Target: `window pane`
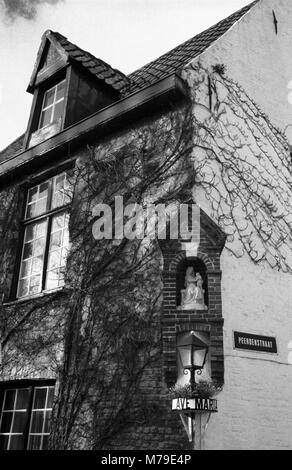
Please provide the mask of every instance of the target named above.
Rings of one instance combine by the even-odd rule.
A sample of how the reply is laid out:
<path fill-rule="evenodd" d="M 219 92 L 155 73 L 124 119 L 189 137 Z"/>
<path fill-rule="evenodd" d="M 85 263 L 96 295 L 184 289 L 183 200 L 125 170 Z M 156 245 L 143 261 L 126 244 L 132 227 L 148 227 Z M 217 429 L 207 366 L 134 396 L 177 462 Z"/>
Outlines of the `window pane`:
<path fill-rule="evenodd" d="M 19 284 L 18 293 L 18 297 L 22 297 L 28 295 L 29 278 L 24 279 L 20 280 Z"/>
<path fill-rule="evenodd" d="M 66 263 L 67 258 L 69 249 L 69 237 L 68 228 L 69 218 L 68 214 L 63 214 L 53 218 L 49 253 L 47 269 L 46 289 L 53 289 L 63 285 L 64 283 L 64 275 Z"/>
<path fill-rule="evenodd" d="M 34 244 L 33 242 L 29 242 L 24 245 L 23 258 L 24 260 L 32 257 L 33 255 L 33 250 Z"/>
<path fill-rule="evenodd" d="M 52 205 L 53 208 L 62 206 L 64 203 L 64 197 L 65 177 L 65 173 L 61 175 L 57 176 L 54 181 L 54 191 Z"/>
<path fill-rule="evenodd" d="M 52 270 L 60 267 L 60 263 L 61 259 L 60 256 L 60 251 L 54 251 L 50 253 L 48 261 L 48 270 Z"/>
<path fill-rule="evenodd" d="M 29 191 L 28 196 L 27 206 L 26 213 L 26 218 L 35 217 L 44 213 L 47 209 L 47 202 L 49 186 L 49 182 L 46 182 L 33 188 Z"/>
<path fill-rule="evenodd" d="M 26 412 L 20 411 L 14 413 L 13 427 L 12 430 L 13 433 L 23 433 L 25 429 L 26 419 Z"/>
<path fill-rule="evenodd" d="M 48 408 L 52 408 L 53 407 L 54 395 L 54 387 L 49 387 L 48 400 L 47 406 Z"/>
<path fill-rule="evenodd" d="M 21 435 L 12 435 L 14 436 L 10 436 L 10 442 L 9 449 L 12 450 L 22 450 L 23 448 L 23 436 Z"/>
<path fill-rule="evenodd" d="M 33 411 L 32 414 L 32 422 L 31 426 L 30 433 L 42 433 L 44 417 L 44 412 L 42 411 Z"/>
<path fill-rule="evenodd" d="M 37 199 L 38 191 L 38 186 L 36 186 L 32 188 L 28 191 L 28 203 L 33 202 Z"/>
<path fill-rule="evenodd" d="M 64 214 L 63 214 L 59 216 L 55 216 L 53 219 L 52 228 L 52 232 L 55 232 L 61 230 L 64 226 Z"/>
<path fill-rule="evenodd" d="M 52 208 L 60 207 L 64 205 L 64 193 L 63 191 L 59 191 L 55 193 L 54 192 L 52 203 Z"/>
<path fill-rule="evenodd" d="M 33 203 L 27 206 L 26 215 L 26 219 L 27 219 L 31 218 L 35 216 L 36 208 L 35 210 L 36 206 L 36 203 Z"/>
<path fill-rule="evenodd" d="M 35 286 L 30 286 L 29 291 L 29 295 L 34 295 L 40 293 L 41 291 L 40 284 L 39 286 L 37 285 L 33 285 Z"/>
<path fill-rule="evenodd" d="M 47 436 L 43 436 L 43 441 L 42 450 L 46 450 L 48 449 L 48 445 L 49 437 L 47 434 Z"/>
<path fill-rule="evenodd" d="M 33 242 L 33 255 L 34 257 L 43 256 L 45 247 L 45 237 L 43 237 L 38 239 Z"/>
<path fill-rule="evenodd" d="M 43 111 L 42 110 L 41 116 L 39 128 L 42 128 L 48 125 L 52 122 L 52 117 L 53 107 L 50 107 Z"/>
<path fill-rule="evenodd" d="M 4 409 L 7 410 L 12 410 L 14 409 L 15 395 L 16 391 L 14 390 L 7 390 L 5 394 L 5 398 Z"/>
<path fill-rule="evenodd" d="M 63 174 L 57 176 L 54 180 L 53 194 L 52 203 L 52 208 L 60 207 L 67 204 L 71 201 L 73 193 L 73 189 L 68 179 L 67 174 L 63 173 Z"/>
<path fill-rule="evenodd" d="M 53 101 L 54 101 L 55 89 L 57 87 L 53 87 L 53 88 L 49 90 L 45 93 L 43 105 L 43 108 L 45 108 L 51 105 L 52 105 Z"/>
<path fill-rule="evenodd" d="M 17 409 L 27 409 L 28 405 L 29 395 L 29 389 L 20 389 L 17 391 L 16 408 Z"/>
<path fill-rule="evenodd" d="M 59 287 L 59 269 L 55 269 L 57 270 L 47 272 L 46 287 L 47 290 L 54 289 L 58 287 Z"/>
<path fill-rule="evenodd" d="M 2 416 L 1 427 L 0 432 L 3 433 L 9 433 L 11 430 L 11 426 L 13 414 L 13 412 L 4 412 Z"/>
<path fill-rule="evenodd" d="M 61 267 L 65 266 L 66 265 L 66 261 L 68 256 L 69 249 L 66 247 L 65 246 L 62 250 L 61 255 Z"/>
<path fill-rule="evenodd" d="M 18 296 L 21 297 L 29 294 L 34 294 L 39 292 L 41 288 L 41 282 L 46 239 L 47 220 L 26 227 L 25 238 L 38 237 L 33 239 L 33 240 L 24 244 L 21 267 L 20 268 L 20 277 L 18 289 Z"/>
<path fill-rule="evenodd" d="M 9 436 L 6 436 L 0 435 L 0 450 L 7 450 L 8 448 Z"/>
<path fill-rule="evenodd" d="M 46 198 L 48 195 L 48 186 L 49 186 L 48 182 L 46 182 L 39 185 L 39 194 L 38 199 Z"/>
<path fill-rule="evenodd" d="M 40 279 L 40 275 L 33 275 L 35 276 L 31 276 L 30 281 L 30 287 L 37 286 L 38 286 Z"/>
<path fill-rule="evenodd" d="M 27 226 L 25 234 L 25 242 L 32 241 L 35 237 L 36 239 L 36 225 L 31 225 Z"/>
<path fill-rule="evenodd" d="M 50 244 L 50 250 L 53 251 L 61 248 L 62 244 L 62 236 L 63 232 L 61 229 L 60 231 L 53 233 L 51 237 Z"/>
<path fill-rule="evenodd" d="M 34 400 L 33 409 L 44 409 L 46 405 L 46 401 L 47 387 L 43 388 L 36 388 L 35 391 Z"/>
<path fill-rule="evenodd" d="M 49 432 L 50 428 L 51 412 L 50 410 L 45 412 L 45 419 L 44 432 L 47 433 Z"/>
<path fill-rule="evenodd" d="M 23 278 L 29 276 L 31 271 L 31 259 L 30 259 L 26 261 L 23 261 L 20 272 L 20 278 Z"/>
<path fill-rule="evenodd" d="M 65 184 L 66 174 L 64 173 L 61 174 L 55 177 L 55 190 L 57 191 L 64 188 Z"/>
<path fill-rule="evenodd" d="M 42 271 L 43 261 L 43 257 L 35 257 L 37 258 L 33 258 L 32 261 L 31 274 L 40 274 Z"/>
<path fill-rule="evenodd" d="M 41 280 L 41 276 L 39 275 L 35 276 L 33 276 L 30 278 L 30 282 L 29 293 L 31 294 L 35 294 L 39 292 L 40 292 L 41 288 L 41 284 L 40 286 Z"/>
<path fill-rule="evenodd" d="M 63 113 L 64 105 L 64 100 L 61 101 L 57 103 L 56 104 L 54 108 L 53 121 L 53 122 L 58 120 L 58 119 L 62 117 Z"/>
<path fill-rule="evenodd" d="M 40 450 L 41 448 L 41 442 L 42 436 L 35 436 L 31 435 L 29 438 L 29 442 L 28 447 L 29 450 Z"/>
<path fill-rule="evenodd" d="M 56 101 L 58 101 L 63 98 L 64 98 L 65 90 L 65 80 L 63 81 L 62 82 L 58 84 L 57 88 Z"/>
<path fill-rule="evenodd" d="M 60 286 L 64 285 L 65 281 L 65 267 L 61 267 L 59 270 L 59 274 L 58 285 Z"/>
<path fill-rule="evenodd" d="M 67 223 L 67 219 L 66 221 L 66 226 L 64 231 L 63 232 L 63 246 L 67 248 L 69 247 L 69 232 Z"/>
<path fill-rule="evenodd" d="M 38 200 L 34 205 L 33 215 L 31 216 L 36 217 L 46 212 L 47 208 L 47 199 L 45 198 Z"/>
<path fill-rule="evenodd" d="M 35 238 L 39 238 L 44 237 L 46 236 L 47 222 L 48 221 L 44 221 L 42 222 L 37 224 L 36 227 L 36 234 Z"/>

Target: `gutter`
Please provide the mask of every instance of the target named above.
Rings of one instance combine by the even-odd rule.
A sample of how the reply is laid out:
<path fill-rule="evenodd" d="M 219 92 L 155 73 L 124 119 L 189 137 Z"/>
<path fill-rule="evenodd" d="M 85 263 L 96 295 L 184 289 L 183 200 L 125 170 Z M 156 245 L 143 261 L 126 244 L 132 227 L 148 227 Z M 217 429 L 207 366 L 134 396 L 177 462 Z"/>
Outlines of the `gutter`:
<path fill-rule="evenodd" d="M 178 100 L 188 96 L 188 89 L 184 82 L 175 74 L 171 74 L 165 78 L 111 105 L 84 119 L 42 142 L 15 155 L 4 161 L 0 165 L 0 181 L 1 185 L 14 182 L 16 177 L 21 176 L 34 170 L 50 164 L 56 160 L 60 163 L 60 159 L 68 158 L 71 152 L 79 147 L 86 139 L 86 143 L 99 137 L 103 137 L 113 130 L 118 128 L 122 125 L 128 125 L 135 119 L 145 115 L 148 110 L 153 111 L 166 106 Z"/>

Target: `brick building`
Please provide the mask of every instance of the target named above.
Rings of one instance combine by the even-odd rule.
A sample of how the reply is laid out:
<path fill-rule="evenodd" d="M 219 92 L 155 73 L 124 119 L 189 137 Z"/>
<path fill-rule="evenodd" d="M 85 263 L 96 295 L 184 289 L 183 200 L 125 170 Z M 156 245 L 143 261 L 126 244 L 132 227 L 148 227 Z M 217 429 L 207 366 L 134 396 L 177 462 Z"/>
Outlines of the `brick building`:
<path fill-rule="evenodd" d="M 292 380 L 289 357 L 292 336 L 291 303 L 291 171 L 290 148 L 292 137 L 291 103 L 289 92 L 292 78 L 291 43 L 292 6 L 288 0 L 258 0 L 128 76 L 70 42 L 63 35 L 49 30 L 44 33 L 27 91 L 34 96 L 26 132 L 0 153 L 1 309 L 1 397 L 0 448 L 5 449 L 57 449 L 187 449 L 192 448 L 177 411 L 172 411 L 169 388 L 190 378 L 182 372 L 178 347 L 191 330 L 208 349 L 201 379 L 223 385 L 217 396 L 219 413 L 212 414 L 207 429 L 202 422 L 196 430 L 206 449 L 289 449 L 292 444 L 292 413 L 289 408 Z M 193 235 L 151 240 L 151 251 L 140 240 L 98 241 L 93 237 L 97 203 L 112 204 L 121 195 L 128 204 L 182 203 L 199 208 Z M 185 308 L 182 291 L 187 288 L 186 274 L 189 268 L 201 275 L 204 297 L 201 306 Z"/>

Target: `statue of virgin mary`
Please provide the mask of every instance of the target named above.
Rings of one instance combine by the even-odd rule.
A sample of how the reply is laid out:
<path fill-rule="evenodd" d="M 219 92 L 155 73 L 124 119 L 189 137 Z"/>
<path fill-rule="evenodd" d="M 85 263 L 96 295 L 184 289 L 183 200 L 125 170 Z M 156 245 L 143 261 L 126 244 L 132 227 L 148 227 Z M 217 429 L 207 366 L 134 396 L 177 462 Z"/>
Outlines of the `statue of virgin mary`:
<path fill-rule="evenodd" d="M 185 283 L 185 290 L 181 291 L 182 295 L 182 299 L 181 306 L 183 310 L 189 310 L 193 309 L 202 310 L 208 309 L 207 308 L 204 302 L 204 295 L 203 282 L 201 274 L 197 272 L 195 276 L 194 269 L 192 266 L 186 268 Z"/>

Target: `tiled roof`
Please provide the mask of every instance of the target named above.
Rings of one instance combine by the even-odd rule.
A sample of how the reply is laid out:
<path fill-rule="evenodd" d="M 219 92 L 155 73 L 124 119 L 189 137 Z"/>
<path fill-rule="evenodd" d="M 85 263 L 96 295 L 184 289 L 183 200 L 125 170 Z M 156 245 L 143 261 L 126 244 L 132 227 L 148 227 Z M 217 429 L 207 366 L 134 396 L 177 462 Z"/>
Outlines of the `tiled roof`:
<path fill-rule="evenodd" d="M 47 40 L 51 41 L 62 53 L 62 54 L 86 68 L 94 77 L 104 82 L 119 92 L 127 86 L 129 85 L 129 78 L 117 69 L 114 69 L 108 64 L 102 60 L 93 56 L 90 52 L 85 51 L 69 41 L 68 39 L 59 33 L 48 30 L 43 35 L 41 46 L 38 55 L 37 62 L 34 68 L 34 71 L 29 84 L 29 92 L 32 88 L 38 71 L 38 67 L 42 56 L 45 44 Z"/>
<path fill-rule="evenodd" d="M 252 8 L 260 0 L 256 0 L 213 26 L 185 42 L 153 61 L 132 73 L 128 77 L 132 83 L 129 91 L 132 93 L 153 83 L 163 78 L 172 73 L 177 72 L 185 65 L 208 48 L 213 43 L 226 32 Z"/>
<path fill-rule="evenodd" d="M 6 160 L 10 157 L 19 152 L 22 148 L 24 137 L 25 134 L 23 134 L 20 136 L 5 148 L 0 152 L 0 163 L 5 160 Z"/>
<path fill-rule="evenodd" d="M 95 77 L 111 86 L 125 96 L 140 90 L 173 73 L 178 72 L 190 61 L 199 55 L 224 34 L 254 6 L 260 0 L 256 0 L 210 28 L 187 41 L 127 76 L 115 69 L 105 62 L 97 58 L 68 41 L 65 37 L 58 33 L 49 30 L 45 32 L 44 39 L 51 37 L 71 59 L 78 62 L 88 69 Z M 0 162 L 18 152 L 21 148 L 24 136 L 21 136 L 6 148 L 0 152 Z M 32 84 L 33 76 L 30 84 Z"/>
<path fill-rule="evenodd" d="M 129 80 L 123 73 L 116 69 L 114 69 L 108 64 L 102 60 L 95 57 L 90 53 L 81 49 L 77 46 L 68 41 L 67 38 L 56 32 L 52 32 L 52 34 L 72 60 L 78 62 L 97 78 L 103 81 L 108 85 L 119 91 L 124 88 L 128 84 Z"/>

